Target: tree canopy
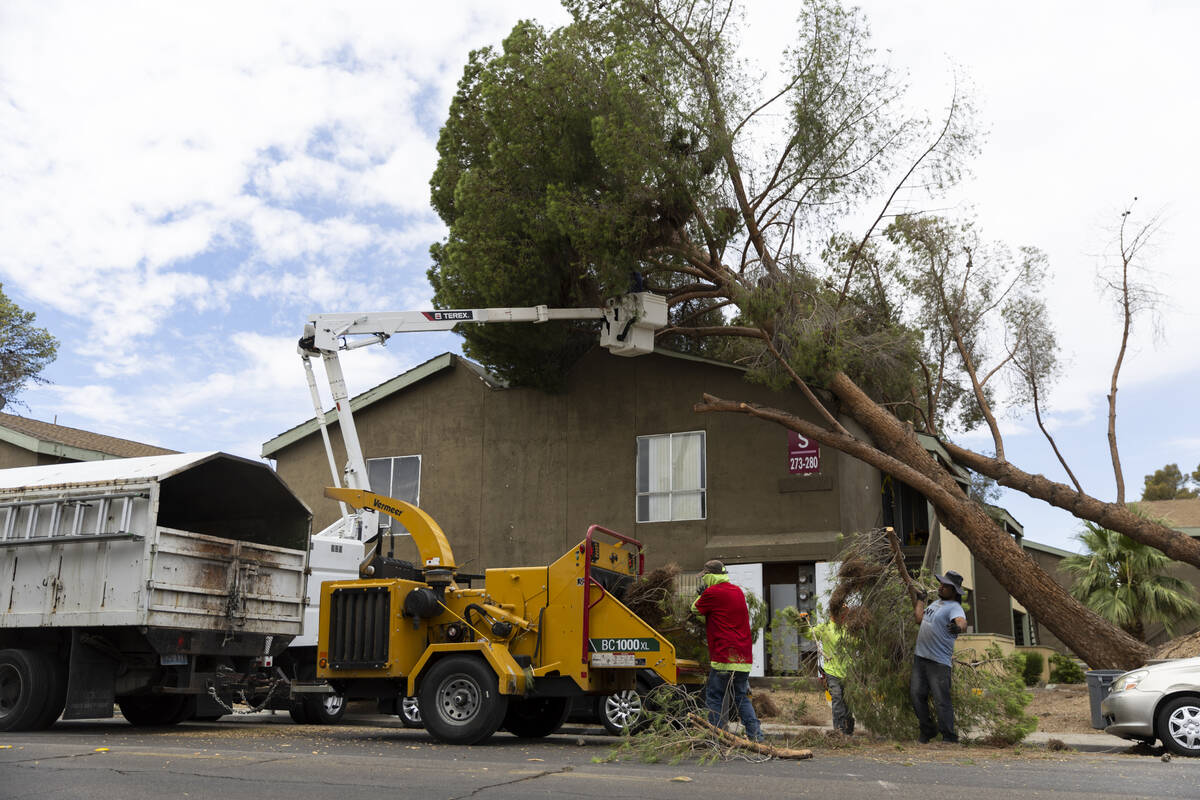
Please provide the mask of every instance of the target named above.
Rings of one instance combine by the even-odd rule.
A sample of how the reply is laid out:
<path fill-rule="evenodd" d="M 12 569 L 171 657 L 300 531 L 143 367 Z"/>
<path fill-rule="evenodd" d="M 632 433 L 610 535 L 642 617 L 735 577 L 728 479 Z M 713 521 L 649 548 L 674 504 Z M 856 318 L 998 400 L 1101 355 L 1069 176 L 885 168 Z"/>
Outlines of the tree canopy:
<path fill-rule="evenodd" d="M 0 410 L 15 402 L 19 394 L 28 383 L 45 383 L 41 372 L 56 357 L 58 342 L 46 329 L 35 327 L 36 315 L 22 309 L 8 298 L 0 285 Z"/>
<path fill-rule="evenodd" d="M 1148 648 L 1075 601 L 1025 554 L 913 436 L 914 429 L 940 436 L 954 460 L 982 475 L 1200 567 L 1200 542 L 1084 492 L 1042 420 L 1058 367 L 1055 335 L 1041 292 L 1047 262 L 1040 252 L 988 242 L 974 221 L 924 214 L 921 205 L 958 178 L 976 147 L 970 100 L 956 88 L 936 121 L 906 110 L 903 83 L 874 51 L 864 15 L 833 0 L 800 2 L 795 37 L 781 58 L 778 76 L 761 74 L 738 55 L 739 11 L 736 0 L 564 0 L 573 22 L 554 31 L 521 21 L 499 49 L 472 53 L 440 137 L 431 197 L 450 234 L 432 248 L 431 280 L 439 306 L 592 305 L 628 289 L 632 275 L 668 299 L 672 322 L 658 343 L 694 341 L 711 353 L 749 366 L 751 380 L 799 389 L 816 410 L 816 422 L 788 411 L 705 395 L 695 411 L 748 414 L 787 427 L 902 480 L 929 499 L 939 516 L 1019 601 L 1092 666 L 1129 665 L 1144 657 Z M 514 383 L 553 388 L 595 335 L 582 323 L 557 327 L 477 326 L 463 332 L 466 352 Z M 1071 480 L 1071 486 L 1022 470 L 1007 459 L 999 421 L 1004 414 L 1032 412 Z M 955 446 L 952 435 L 979 426 L 991 432 L 991 454 Z M 1123 276 L 1135 269 L 1134 252 L 1122 249 Z M 841 421 L 848 415 L 867 435 L 853 435 Z M 1112 379 L 1110 417 L 1114 417 L 1118 360 Z M 1124 303 L 1127 331 L 1133 306 Z"/>
<path fill-rule="evenodd" d="M 1177 463 L 1171 463 L 1144 478 L 1144 486 L 1141 499 L 1145 501 L 1180 499 L 1193 499 L 1200 496 L 1195 488 L 1189 486 L 1200 486 L 1200 466 L 1190 474 L 1184 476 Z"/>
<path fill-rule="evenodd" d="M 1171 635 L 1179 623 L 1200 617 L 1200 605 L 1190 584 L 1166 573 L 1171 561 L 1161 552 L 1094 524 L 1085 522 L 1083 530 L 1076 537 L 1085 548 L 1085 552 L 1064 558 L 1060 567 L 1073 577 L 1072 594 L 1098 613 L 1140 640 L 1145 640 L 1147 625 L 1161 623 Z"/>

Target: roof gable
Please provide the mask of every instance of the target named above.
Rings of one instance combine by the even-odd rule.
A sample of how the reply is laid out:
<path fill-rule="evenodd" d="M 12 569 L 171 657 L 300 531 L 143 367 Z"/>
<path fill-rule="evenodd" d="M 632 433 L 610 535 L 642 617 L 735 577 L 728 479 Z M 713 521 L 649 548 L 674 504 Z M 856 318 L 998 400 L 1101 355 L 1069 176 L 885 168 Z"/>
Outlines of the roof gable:
<path fill-rule="evenodd" d="M 1200 498 L 1150 501 L 1142 501 L 1128 504 L 1152 518 L 1165 520 L 1170 527 L 1186 531 L 1192 534 L 1200 533 Z"/>
<path fill-rule="evenodd" d="M 113 458 L 129 458 L 173 454 L 177 451 L 142 443 L 4 413 L 0 413 L 0 440 L 34 453 L 56 456 L 78 461 L 92 461 Z"/>

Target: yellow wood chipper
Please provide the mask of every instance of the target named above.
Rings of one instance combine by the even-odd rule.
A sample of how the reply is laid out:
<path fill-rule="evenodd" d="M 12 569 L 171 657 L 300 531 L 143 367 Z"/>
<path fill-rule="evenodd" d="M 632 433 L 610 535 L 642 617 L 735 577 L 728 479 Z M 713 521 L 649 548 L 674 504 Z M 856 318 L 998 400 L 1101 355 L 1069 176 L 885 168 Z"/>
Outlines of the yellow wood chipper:
<path fill-rule="evenodd" d="M 457 744 L 481 743 L 502 727 L 520 737 L 543 737 L 557 730 L 566 718 L 572 698 L 583 694 L 606 695 L 633 687 L 639 670 L 651 670 L 666 683 L 677 683 L 679 668 L 695 671 L 696 663 L 677 660 L 673 644 L 619 601 L 616 593 L 642 573 L 642 544 L 598 525 L 591 525 L 582 541 L 550 565 L 487 569 L 481 588 L 461 587 L 455 558 L 444 533 L 429 515 L 411 504 L 359 489 L 327 489 L 326 495 L 359 509 L 371 509 L 390 515 L 409 531 L 420 555 L 420 566 L 403 564 L 389 570 L 393 575 L 322 584 L 317 676 L 330 682 L 347 700 L 416 697 L 425 728 L 440 741 Z"/>

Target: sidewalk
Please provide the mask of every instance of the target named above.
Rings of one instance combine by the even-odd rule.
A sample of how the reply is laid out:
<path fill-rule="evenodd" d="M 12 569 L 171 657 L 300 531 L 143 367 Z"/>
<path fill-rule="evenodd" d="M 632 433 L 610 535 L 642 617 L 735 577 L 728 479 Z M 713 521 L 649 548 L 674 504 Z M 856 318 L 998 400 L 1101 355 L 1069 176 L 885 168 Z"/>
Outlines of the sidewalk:
<path fill-rule="evenodd" d="M 1056 740 L 1073 750 L 1084 752 L 1117 753 L 1123 752 L 1136 745 L 1136 742 L 1109 735 L 1099 731 L 1095 733 L 1059 733 L 1036 731 L 1025 738 L 1023 744 L 1045 746 L 1052 740 Z M 806 731 L 821 732 L 833 732 L 833 726 L 814 726 L 782 724 L 765 722 L 762 726 L 764 732 L 773 735 L 795 734 Z M 914 747 L 920 746 L 913 742 Z"/>

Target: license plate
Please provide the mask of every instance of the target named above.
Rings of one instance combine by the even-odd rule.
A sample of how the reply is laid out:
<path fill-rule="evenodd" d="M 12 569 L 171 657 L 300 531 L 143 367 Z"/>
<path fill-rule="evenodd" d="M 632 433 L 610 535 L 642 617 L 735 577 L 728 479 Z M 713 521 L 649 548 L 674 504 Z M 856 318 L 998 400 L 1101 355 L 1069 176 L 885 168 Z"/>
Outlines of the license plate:
<path fill-rule="evenodd" d="M 185 654 L 162 654 L 160 657 L 160 665 L 167 666 L 180 666 L 187 665 L 188 661 L 188 656 Z"/>
<path fill-rule="evenodd" d="M 646 659 L 631 653 L 623 653 L 601 652 L 592 654 L 590 664 L 595 667 L 645 667 Z"/>

